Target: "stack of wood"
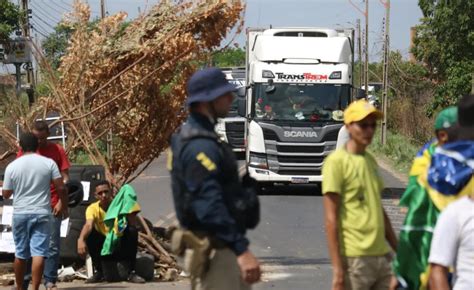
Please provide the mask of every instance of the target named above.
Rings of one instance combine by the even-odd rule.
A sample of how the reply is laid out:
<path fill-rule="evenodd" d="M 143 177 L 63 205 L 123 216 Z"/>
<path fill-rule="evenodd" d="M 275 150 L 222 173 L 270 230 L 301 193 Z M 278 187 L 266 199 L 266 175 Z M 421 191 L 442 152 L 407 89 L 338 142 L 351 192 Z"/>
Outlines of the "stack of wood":
<path fill-rule="evenodd" d="M 142 227 L 143 231 L 139 233 L 139 237 L 138 241 L 139 247 L 139 251 L 147 253 L 153 256 L 155 260 L 155 268 L 156 272 L 155 277 L 157 277 L 161 280 L 168 281 L 174 281 L 178 278 L 181 271 L 174 256 L 169 252 L 169 245 L 168 245 L 165 237 L 158 237 L 152 232 L 147 224 L 144 219 L 140 216 L 140 220 Z"/>

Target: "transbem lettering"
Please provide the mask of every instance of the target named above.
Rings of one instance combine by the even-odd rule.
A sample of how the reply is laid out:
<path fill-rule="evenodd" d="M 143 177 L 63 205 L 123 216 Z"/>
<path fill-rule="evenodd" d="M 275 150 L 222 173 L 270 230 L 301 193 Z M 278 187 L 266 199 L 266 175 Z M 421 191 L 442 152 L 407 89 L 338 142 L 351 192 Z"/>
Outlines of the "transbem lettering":
<path fill-rule="evenodd" d="M 315 74 L 310 73 L 296 74 L 290 74 L 280 73 L 276 73 L 278 79 L 293 80 L 328 80 L 328 76 L 327 75 Z"/>

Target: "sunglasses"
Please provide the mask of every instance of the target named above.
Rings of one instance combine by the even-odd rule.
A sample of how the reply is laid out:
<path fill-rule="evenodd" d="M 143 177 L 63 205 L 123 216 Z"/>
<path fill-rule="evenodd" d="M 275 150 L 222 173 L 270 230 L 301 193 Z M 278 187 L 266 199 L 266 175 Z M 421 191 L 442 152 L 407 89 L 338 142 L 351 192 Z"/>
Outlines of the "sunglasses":
<path fill-rule="evenodd" d="M 362 129 L 369 129 L 367 128 L 375 129 L 377 125 L 377 123 L 373 122 L 375 123 L 355 123 Z"/>

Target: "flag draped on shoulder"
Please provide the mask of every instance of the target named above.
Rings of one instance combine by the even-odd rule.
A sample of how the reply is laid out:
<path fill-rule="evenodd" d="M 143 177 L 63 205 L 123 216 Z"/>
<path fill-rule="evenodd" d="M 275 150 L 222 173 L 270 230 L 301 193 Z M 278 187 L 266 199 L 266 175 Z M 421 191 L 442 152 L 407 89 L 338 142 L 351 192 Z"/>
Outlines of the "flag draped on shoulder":
<path fill-rule="evenodd" d="M 442 210 L 451 202 L 462 196 L 466 195 L 474 191 L 474 180 L 473 176 L 474 166 L 474 141 L 459 141 L 457 142 L 449 143 L 440 148 L 437 148 L 429 170 L 427 180 L 428 192 L 431 198 L 438 208 Z"/>
<path fill-rule="evenodd" d="M 399 243 L 396 257 L 393 264 L 395 275 L 402 286 L 407 289 L 424 289 L 426 272 L 428 264 L 428 259 L 433 230 L 440 212 L 433 203 L 428 195 L 426 186 L 419 182 L 420 177 L 427 174 L 431 163 L 431 160 L 437 146 L 437 143 L 433 141 L 425 145 L 419 152 L 415 158 L 411 170 L 408 185 L 400 201 L 400 206 L 407 207 L 408 211 L 399 237 Z"/>
<path fill-rule="evenodd" d="M 110 229 L 106 237 L 101 253 L 103 256 L 112 254 L 119 244 L 122 236 L 128 225 L 127 220 L 127 215 L 129 214 L 136 213 L 141 211 L 140 206 L 137 201 L 137 196 L 131 185 L 125 184 L 114 198 L 107 211 L 104 221 L 105 225 Z"/>
<path fill-rule="evenodd" d="M 408 186 L 400 201 L 400 205 L 409 208 L 400 234 L 397 255 L 393 264 L 395 273 L 400 283 L 404 288 L 416 290 L 427 289 L 429 270 L 428 258 L 433 231 L 440 213 L 449 203 L 474 190 L 473 168 L 474 142 L 460 141 L 446 144 L 440 148 L 434 141 L 423 147 L 415 159 L 410 174 Z"/>

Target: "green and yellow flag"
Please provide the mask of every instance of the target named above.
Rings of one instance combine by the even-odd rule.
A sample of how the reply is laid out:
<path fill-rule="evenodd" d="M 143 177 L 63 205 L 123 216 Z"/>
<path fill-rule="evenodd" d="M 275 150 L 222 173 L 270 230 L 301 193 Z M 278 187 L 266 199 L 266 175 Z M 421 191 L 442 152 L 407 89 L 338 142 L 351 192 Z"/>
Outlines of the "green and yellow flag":
<path fill-rule="evenodd" d="M 440 212 L 429 196 L 426 184 L 420 181 L 420 177 L 427 175 L 436 146 L 437 146 L 435 141 L 424 146 L 422 150 L 418 153 L 415 159 L 410 172 L 409 183 L 400 201 L 400 206 L 407 207 L 408 211 L 399 238 L 399 243 L 396 257 L 393 264 L 395 273 L 402 287 L 408 289 L 427 289 L 428 273 L 428 260 L 432 236 L 435 225 Z"/>
<path fill-rule="evenodd" d="M 122 236 L 127 227 L 127 215 L 129 214 L 136 213 L 141 211 L 140 207 L 137 201 L 137 196 L 131 185 L 125 184 L 114 198 L 107 211 L 104 221 L 105 225 L 109 228 L 109 230 L 102 248 L 101 255 L 103 256 L 112 254 L 119 244 Z"/>

